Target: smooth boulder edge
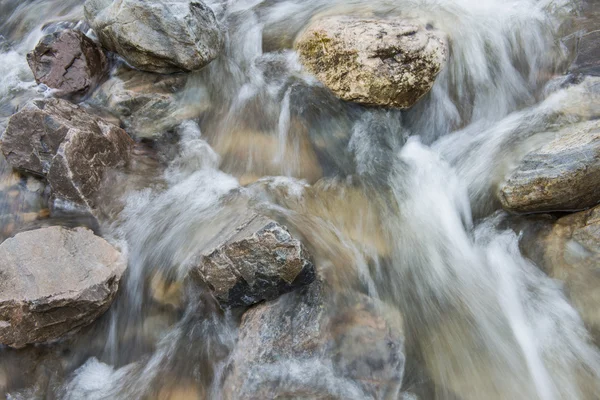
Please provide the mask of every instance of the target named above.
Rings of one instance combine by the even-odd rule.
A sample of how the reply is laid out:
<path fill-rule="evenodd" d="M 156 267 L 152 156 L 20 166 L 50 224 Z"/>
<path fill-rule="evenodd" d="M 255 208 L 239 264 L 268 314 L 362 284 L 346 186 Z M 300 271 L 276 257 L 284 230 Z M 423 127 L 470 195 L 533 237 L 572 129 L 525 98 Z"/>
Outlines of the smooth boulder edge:
<path fill-rule="evenodd" d="M 600 202 L 600 192 L 596 189 L 600 182 L 600 119 L 571 125 L 555 133 L 555 138 L 541 147 L 527 154 L 514 170 L 499 187 L 498 196 L 504 209 L 512 212 L 523 213 L 565 211 L 576 211 L 591 207 Z"/>

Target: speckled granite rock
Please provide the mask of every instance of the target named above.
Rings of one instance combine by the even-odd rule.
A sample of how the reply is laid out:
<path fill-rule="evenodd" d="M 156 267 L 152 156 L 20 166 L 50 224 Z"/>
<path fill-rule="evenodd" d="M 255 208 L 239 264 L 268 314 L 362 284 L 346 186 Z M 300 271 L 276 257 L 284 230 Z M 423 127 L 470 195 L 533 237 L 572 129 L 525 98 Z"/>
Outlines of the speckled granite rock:
<path fill-rule="evenodd" d="M 98 45 L 79 31 L 71 30 L 64 30 L 47 35 L 42 38 L 33 51 L 27 55 L 27 61 L 34 74 L 37 83 L 42 83 L 51 88 L 57 90 L 57 94 L 63 96 L 72 96 L 81 97 L 94 88 L 106 74 L 108 63 L 103 51 Z"/>
<path fill-rule="evenodd" d="M 56 226 L 20 233 L 0 244 L 0 343 L 14 347 L 22 347 L 31 343 L 38 343 L 56 339 L 69 332 L 74 331 L 90 323 L 107 310 L 116 294 L 121 277 L 127 265 L 117 250 L 103 239 L 94 235 L 90 230 L 83 228 L 71 230 Z"/>
<path fill-rule="evenodd" d="M 129 160 L 133 142 L 124 130 L 88 113 L 82 108 L 60 99 L 34 101 L 10 118 L 7 128 L 2 138 L 2 150 L 7 160 L 14 168 L 46 178 L 54 194 L 58 198 L 86 207 L 95 208 L 94 197 L 102 182 L 105 174 L 109 169 L 124 166 Z"/>
<path fill-rule="evenodd" d="M 568 126 L 556 133 L 556 137 L 544 146 L 528 154 L 499 187 L 499 197 L 503 207 L 507 210 L 520 213 L 580 210 L 597 204 L 600 200 L 600 192 L 597 188 L 600 183 L 600 119 Z"/>
<path fill-rule="evenodd" d="M 240 226 L 228 228 L 216 237 L 214 249 L 203 255 L 197 267 L 192 269 L 191 276 L 196 281 L 207 284 L 223 308 L 248 306 L 264 300 L 274 299 L 280 295 L 312 282 L 315 278 L 315 268 L 311 256 L 301 242 L 292 236 L 286 228 L 269 218 L 253 213 Z"/>
<path fill-rule="evenodd" d="M 340 16 L 322 18 L 313 23 L 297 38 L 295 45 L 300 57 L 302 64 L 341 99 L 369 105 L 388 106 L 400 108 L 409 108 L 431 89 L 437 75 L 445 63 L 447 51 L 444 35 L 409 21 L 376 19 L 364 19 Z"/>

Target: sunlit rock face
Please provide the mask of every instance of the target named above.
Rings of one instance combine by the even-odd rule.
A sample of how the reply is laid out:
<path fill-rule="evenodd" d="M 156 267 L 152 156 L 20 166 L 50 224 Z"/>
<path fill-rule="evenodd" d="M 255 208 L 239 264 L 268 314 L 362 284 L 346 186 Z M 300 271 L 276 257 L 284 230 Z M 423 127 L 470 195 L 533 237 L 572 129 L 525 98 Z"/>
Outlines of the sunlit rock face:
<path fill-rule="evenodd" d="M 430 90 L 446 59 L 447 50 L 443 35 L 412 22 L 399 20 L 361 19 L 341 16 L 321 19 L 309 26 L 297 39 L 295 46 L 306 69 L 312 73 L 341 99 L 368 105 L 389 106 L 399 108 L 409 108 Z"/>
<path fill-rule="evenodd" d="M 224 45 L 224 35 L 211 8 L 200 1 L 178 0 L 166 2 L 159 0 L 127 0 L 123 1 L 101 0 L 88 0 L 85 4 L 85 16 L 105 48 L 119 54 L 131 65 L 142 70 L 161 73 L 169 73 L 181 71 L 191 71 L 200 69 L 209 63 L 219 55 Z"/>
<path fill-rule="evenodd" d="M 56 339 L 69 332 L 75 331 L 90 323 L 107 310 L 115 296 L 126 264 L 117 250 L 103 239 L 94 235 L 89 229 L 81 228 L 71 230 L 57 226 L 20 233 L 0 244 L 0 343 L 14 347 L 22 347 L 28 344 L 44 342 Z"/>

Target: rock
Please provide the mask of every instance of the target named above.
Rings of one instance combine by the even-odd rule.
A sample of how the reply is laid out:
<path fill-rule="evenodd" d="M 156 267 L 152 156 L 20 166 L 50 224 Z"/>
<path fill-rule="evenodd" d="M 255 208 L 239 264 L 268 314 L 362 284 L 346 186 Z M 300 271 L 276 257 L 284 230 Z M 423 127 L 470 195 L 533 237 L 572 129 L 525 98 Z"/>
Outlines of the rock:
<path fill-rule="evenodd" d="M 596 344 L 600 346 L 600 206 L 592 209 L 562 217 L 550 226 L 539 229 L 534 238 L 528 240 L 527 247 L 533 259 L 550 277 L 564 282 L 566 294 L 575 308 L 580 314 L 586 326 L 592 334 Z"/>
<path fill-rule="evenodd" d="M 27 54 L 27 61 L 33 73 L 37 83 L 42 83 L 51 88 L 57 90 L 57 94 L 63 96 L 82 96 L 95 87 L 104 76 L 107 70 L 107 60 L 101 48 L 81 32 L 73 30 L 64 30 L 47 35 L 42 38 L 33 51 Z"/>
<path fill-rule="evenodd" d="M 95 236 L 89 229 L 79 228 L 71 230 L 56 226 L 20 233 L 0 244 L 0 343 L 13 347 L 22 347 L 28 344 L 44 342 L 56 339 L 69 332 L 75 331 L 93 321 L 108 309 L 117 291 L 120 279 L 125 269 L 126 265 L 119 252 L 102 238 Z"/>
<path fill-rule="evenodd" d="M 403 375 L 404 363 L 404 339 L 399 314 L 394 314 L 395 323 L 390 321 L 380 304 L 360 293 L 347 299 L 335 299 L 326 293 L 322 283 L 318 281 L 299 291 L 271 302 L 266 302 L 251 308 L 243 315 L 237 343 L 232 352 L 223 387 L 225 399 L 307 398 L 314 399 L 378 399 L 397 398 Z"/>
<path fill-rule="evenodd" d="M 87 0 L 84 6 L 85 16 L 105 48 L 119 54 L 131 65 L 139 69 L 152 72 L 166 73 L 199 70 L 218 56 L 224 45 L 224 35 L 211 8 L 200 1 L 180 0 L 171 0 L 167 2 L 160 0 Z"/>
<path fill-rule="evenodd" d="M 600 200 L 600 193 L 596 188 L 600 181 L 600 119 L 569 126 L 557 132 L 554 139 L 540 148 L 527 154 L 517 167 L 499 187 L 499 199 L 506 210 L 519 213 L 579 210 L 596 205 Z"/>
<path fill-rule="evenodd" d="M 123 130 L 97 117 L 91 115 L 82 108 L 60 99 L 51 99 L 44 101 L 34 101 L 10 118 L 7 128 L 2 138 L 2 150 L 8 162 L 15 168 L 46 178 L 54 194 L 57 198 L 92 208 L 95 206 L 94 198 L 108 169 L 124 166 L 129 160 L 133 142 Z"/>
<path fill-rule="evenodd" d="M 156 137 L 179 124 L 182 120 L 193 115 L 181 111 L 186 111 L 185 107 L 177 102 L 175 94 L 185 86 L 187 79 L 187 74 L 160 75 L 138 71 L 125 67 L 119 67 L 113 76 L 97 89 L 90 100 L 91 103 L 105 109 L 113 115 L 118 117 L 123 126 L 131 136 L 142 138 L 151 138 Z"/>
<path fill-rule="evenodd" d="M 221 231 L 208 248 L 215 248 L 202 256 L 198 266 L 191 271 L 191 277 L 198 282 L 207 284 L 222 308 L 248 306 L 264 300 L 270 300 L 304 285 L 311 283 L 315 277 L 315 268 L 311 256 L 301 242 L 292 236 L 286 228 L 269 218 L 253 213 L 239 226 Z"/>
<path fill-rule="evenodd" d="M 575 27 L 580 31 L 577 40 L 575 59 L 570 67 L 569 72 L 589 75 L 600 76 L 600 31 L 597 29 L 600 23 L 600 7 L 597 0 L 584 0 L 582 3 L 582 10 L 581 14 L 575 21 Z"/>
<path fill-rule="evenodd" d="M 409 108 L 430 90 L 446 59 L 447 50 L 443 35 L 409 21 L 396 20 L 368 19 L 336 16 L 318 20 L 308 27 L 296 41 L 295 46 L 298 51 L 302 64 L 341 99 L 369 105 L 388 106 L 399 108 Z"/>

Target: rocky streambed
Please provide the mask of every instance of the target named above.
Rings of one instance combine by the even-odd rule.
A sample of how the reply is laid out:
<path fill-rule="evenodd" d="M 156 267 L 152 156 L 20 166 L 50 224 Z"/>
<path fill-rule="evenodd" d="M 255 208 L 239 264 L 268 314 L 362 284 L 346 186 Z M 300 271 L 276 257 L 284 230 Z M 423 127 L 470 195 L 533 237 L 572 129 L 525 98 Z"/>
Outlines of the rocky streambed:
<path fill-rule="evenodd" d="M 600 43 L 594 39 L 600 8 L 596 1 L 437 1 L 328 1 L 112 0 L 7 2 L 0 5 L 0 118 L 2 159 L 0 169 L 0 394 L 10 399 L 509 399 L 600 399 L 599 302 L 600 184 Z"/>

